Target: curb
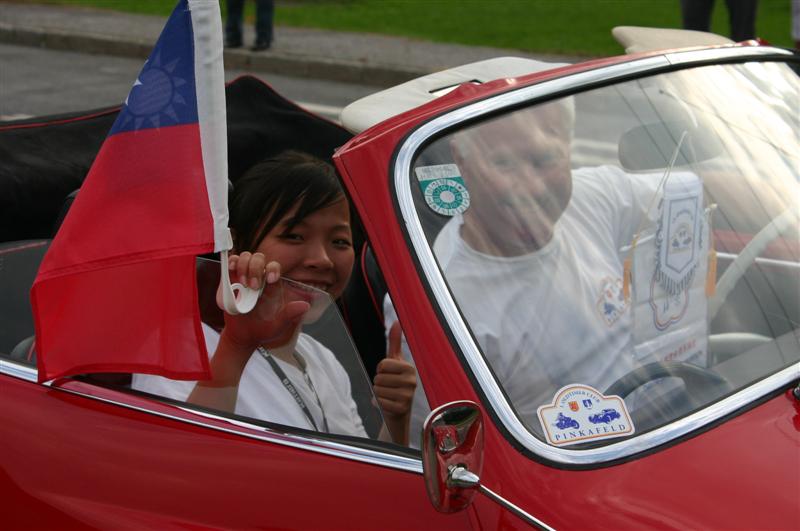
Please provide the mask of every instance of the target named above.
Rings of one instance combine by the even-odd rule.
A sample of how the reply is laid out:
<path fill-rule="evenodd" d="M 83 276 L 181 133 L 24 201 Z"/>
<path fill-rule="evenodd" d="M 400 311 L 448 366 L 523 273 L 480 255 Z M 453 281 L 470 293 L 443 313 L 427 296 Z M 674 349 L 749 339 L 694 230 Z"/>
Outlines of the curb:
<path fill-rule="evenodd" d="M 430 73 L 427 71 L 393 66 L 371 65 L 354 62 L 332 60 L 325 58 L 268 52 L 253 53 L 242 50 L 225 50 L 224 55 L 225 69 L 242 69 L 298 77 L 367 85 L 385 88 L 393 86 Z M 121 40 L 105 36 L 86 34 L 81 35 L 64 31 L 21 28 L 0 22 L 0 42 L 5 44 L 20 45 L 93 54 L 99 54 L 146 59 L 152 50 L 153 42 Z"/>

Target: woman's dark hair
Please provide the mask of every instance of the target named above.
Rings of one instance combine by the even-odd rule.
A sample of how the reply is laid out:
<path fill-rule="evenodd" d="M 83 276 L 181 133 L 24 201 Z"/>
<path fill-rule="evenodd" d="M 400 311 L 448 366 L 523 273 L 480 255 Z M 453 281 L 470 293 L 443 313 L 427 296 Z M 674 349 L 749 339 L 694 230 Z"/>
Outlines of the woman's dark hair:
<path fill-rule="evenodd" d="M 230 226 L 234 235 L 234 247 L 238 252 L 255 250 L 266 235 L 298 204 L 298 209 L 288 224 L 288 231 L 314 212 L 344 199 L 344 194 L 332 164 L 305 153 L 289 150 L 252 166 L 236 183 L 230 204 Z"/>

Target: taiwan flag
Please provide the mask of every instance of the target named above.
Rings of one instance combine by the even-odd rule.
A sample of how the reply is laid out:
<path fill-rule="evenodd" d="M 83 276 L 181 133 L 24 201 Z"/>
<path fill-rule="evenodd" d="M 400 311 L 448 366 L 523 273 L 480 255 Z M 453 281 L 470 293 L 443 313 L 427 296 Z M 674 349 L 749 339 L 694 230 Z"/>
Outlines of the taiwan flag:
<path fill-rule="evenodd" d="M 98 372 L 133 372 L 157 374 L 176 379 L 205 379 L 209 377 L 208 357 L 200 325 L 195 274 L 195 255 L 229 249 L 227 198 L 227 146 L 221 17 L 217 0 L 180 0 L 135 82 L 79 193 L 42 263 L 31 292 L 35 324 L 39 382 L 76 374 Z"/>

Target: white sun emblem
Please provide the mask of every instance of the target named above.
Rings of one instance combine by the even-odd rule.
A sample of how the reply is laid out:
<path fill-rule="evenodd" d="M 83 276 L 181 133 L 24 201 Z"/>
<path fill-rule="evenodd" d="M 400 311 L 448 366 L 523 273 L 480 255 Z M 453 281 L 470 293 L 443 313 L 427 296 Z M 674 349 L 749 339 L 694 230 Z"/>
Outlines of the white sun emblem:
<path fill-rule="evenodd" d="M 188 82 L 174 75 L 174 71 L 180 60 L 176 59 L 165 65 L 161 64 L 160 54 L 156 54 L 151 61 L 147 61 L 139 76 L 134 83 L 131 91 L 125 102 L 124 116 L 120 125 L 124 130 L 133 120 L 133 129 L 138 130 L 148 121 L 148 126 L 161 127 L 163 115 L 176 123 L 180 121 L 174 105 L 186 105 L 186 101 L 177 90 Z"/>

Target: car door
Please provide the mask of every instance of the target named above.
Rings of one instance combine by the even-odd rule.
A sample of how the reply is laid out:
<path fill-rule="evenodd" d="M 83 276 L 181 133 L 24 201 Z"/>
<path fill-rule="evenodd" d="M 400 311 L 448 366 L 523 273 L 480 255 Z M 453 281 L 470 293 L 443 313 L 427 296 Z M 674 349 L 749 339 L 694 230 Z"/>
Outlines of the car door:
<path fill-rule="evenodd" d="M 37 384 L 37 371 L 31 359 L 18 348 L 32 332 L 30 321 L 3 320 L 16 323 L 0 347 L 0 422 L 3 432 L 0 442 L 0 497 L 3 501 L 3 527 L 184 528 L 188 527 L 318 529 L 470 529 L 471 512 L 448 516 L 436 512 L 426 497 L 419 452 L 366 438 L 330 435 L 221 413 L 131 390 L 126 378 L 93 375 Z M 29 286 L 45 245 L 4 244 L 3 292 L 7 294 Z M 4 316 L 29 312 L 26 298 L 14 298 L 15 308 L 3 305 Z"/>
<path fill-rule="evenodd" d="M 22 527 L 60 526 L 66 522 L 88 527 L 171 528 L 194 526 L 230 528 L 357 529 L 469 528 L 469 514 L 445 515 L 435 512 L 426 496 L 418 457 L 397 447 L 355 440 L 334 440 L 315 434 L 267 429 L 114 390 L 74 380 L 48 386 L 37 385 L 25 376 L 32 376 L 30 369 L 2 362 L 0 419 L 5 433 L 0 444 L 3 463 L 0 490 L 14 522 Z"/>

